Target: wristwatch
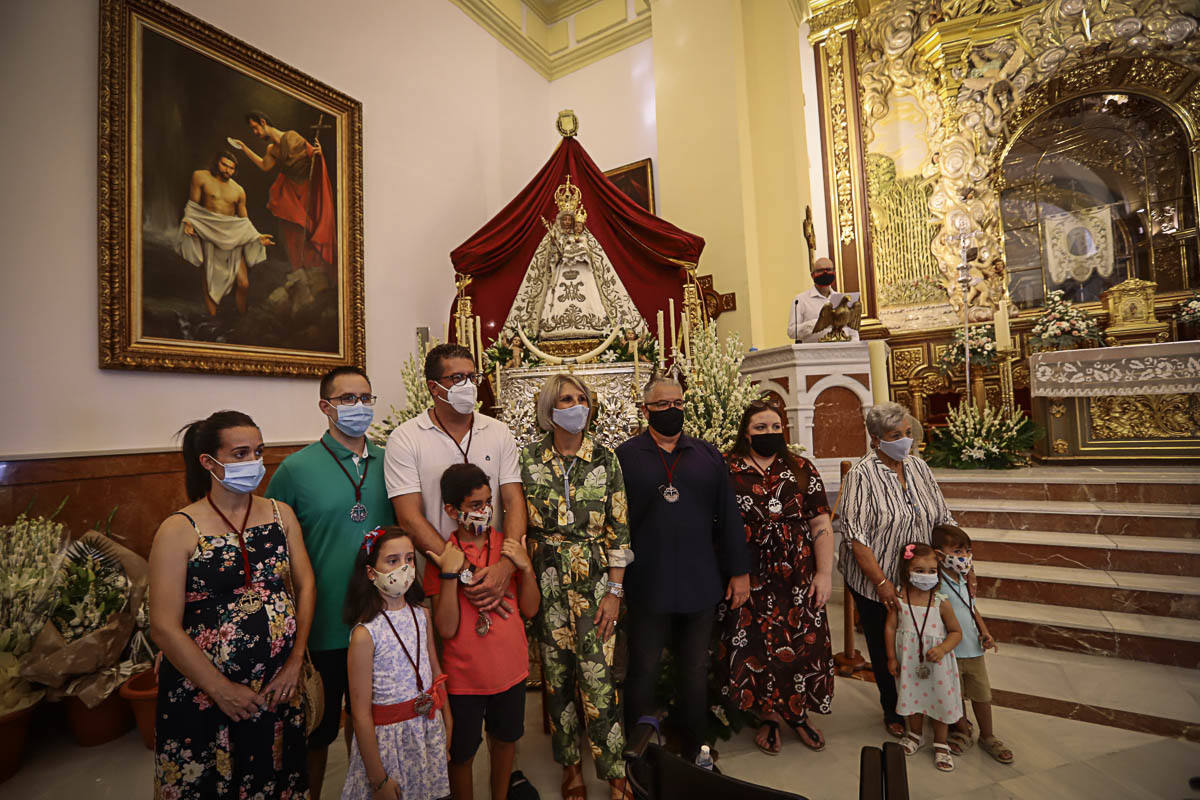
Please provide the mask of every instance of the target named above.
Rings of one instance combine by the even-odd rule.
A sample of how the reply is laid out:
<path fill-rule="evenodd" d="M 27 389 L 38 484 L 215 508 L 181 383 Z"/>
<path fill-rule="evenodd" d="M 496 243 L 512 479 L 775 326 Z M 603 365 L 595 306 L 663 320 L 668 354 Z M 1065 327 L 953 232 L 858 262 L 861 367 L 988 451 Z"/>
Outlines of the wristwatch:
<path fill-rule="evenodd" d="M 451 573 L 442 572 L 438 574 L 441 580 L 452 580 L 456 581 L 460 580 L 460 573 L 450 572 Z"/>

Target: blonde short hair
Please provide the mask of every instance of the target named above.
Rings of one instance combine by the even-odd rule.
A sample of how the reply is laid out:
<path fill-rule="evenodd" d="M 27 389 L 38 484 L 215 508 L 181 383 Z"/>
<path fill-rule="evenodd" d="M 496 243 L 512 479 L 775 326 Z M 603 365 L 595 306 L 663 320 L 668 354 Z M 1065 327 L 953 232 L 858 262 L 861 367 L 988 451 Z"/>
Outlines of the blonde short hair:
<path fill-rule="evenodd" d="M 559 373 L 549 377 L 543 385 L 537 398 L 536 411 L 537 421 L 540 428 L 545 431 L 552 431 L 554 426 L 552 414 L 564 384 L 572 385 L 584 393 L 588 397 L 589 413 L 589 422 L 595 410 L 592 406 L 592 394 L 589 388 L 583 380 L 573 375 L 566 373 Z"/>

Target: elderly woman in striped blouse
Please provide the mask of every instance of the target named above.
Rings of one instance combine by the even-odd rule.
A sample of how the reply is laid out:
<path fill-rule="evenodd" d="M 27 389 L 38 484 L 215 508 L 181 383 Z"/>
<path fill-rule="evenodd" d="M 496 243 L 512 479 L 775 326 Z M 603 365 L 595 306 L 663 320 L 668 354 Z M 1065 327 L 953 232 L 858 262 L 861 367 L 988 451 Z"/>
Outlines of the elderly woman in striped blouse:
<path fill-rule="evenodd" d="M 891 734 L 900 738 L 904 732 L 903 719 L 896 713 L 897 693 L 894 677 L 889 674 L 884 629 L 888 610 L 897 604 L 895 581 L 901 545 L 915 541 L 929 543 L 932 529 L 939 524 L 956 524 L 928 465 L 912 453 L 913 437 L 911 419 L 902 405 L 886 401 L 866 411 L 866 426 L 872 450 L 852 467 L 842 482 L 835 529 L 840 535 L 839 567 L 854 599 L 867 645 L 884 715 L 884 724 Z"/>

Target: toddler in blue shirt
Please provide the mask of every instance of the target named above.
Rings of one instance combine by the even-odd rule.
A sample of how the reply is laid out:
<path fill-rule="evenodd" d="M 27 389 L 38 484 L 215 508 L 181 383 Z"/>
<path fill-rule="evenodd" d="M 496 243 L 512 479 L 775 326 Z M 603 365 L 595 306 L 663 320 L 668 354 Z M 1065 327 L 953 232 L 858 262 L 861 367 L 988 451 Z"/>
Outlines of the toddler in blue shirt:
<path fill-rule="evenodd" d="M 965 713 L 965 701 L 970 699 L 979 727 L 979 746 L 1000 763 L 1011 764 L 1014 759 L 1012 751 L 994 735 L 991 702 L 991 690 L 984 660 L 984 651 L 989 648 L 997 650 L 996 644 L 974 603 L 967 578 L 972 568 L 972 543 L 966 532 L 954 525 L 939 525 L 932 530 L 931 543 L 937 554 L 943 587 L 962 630 L 962 640 L 955 650 L 964 701 L 964 715 L 952 728 L 949 743 L 956 756 L 972 745 L 971 724 Z"/>

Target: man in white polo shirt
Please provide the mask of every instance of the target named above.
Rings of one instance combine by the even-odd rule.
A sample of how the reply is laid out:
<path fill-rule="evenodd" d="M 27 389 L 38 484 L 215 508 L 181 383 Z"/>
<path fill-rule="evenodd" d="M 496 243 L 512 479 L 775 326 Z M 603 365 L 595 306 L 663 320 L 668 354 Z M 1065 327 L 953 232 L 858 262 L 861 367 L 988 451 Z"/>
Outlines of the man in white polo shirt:
<path fill-rule="evenodd" d="M 479 376 L 469 350 L 460 345 L 442 344 L 428 351 L 423 369 L 434 403 L 430 409 L 396 428 L 389 437 L 385 453 L 385 484 L 399 524 L 413 536 L 419 551 L 441 553 L 456 524 L 444 512 L 439 486 L 442 474 L 451 464 L 467 462 L 477 465 L 489 476 L 493 497 L 493 526 L 518 543 L 526 533 L 526 503 L 520 478 L 518 445 L 506 425 L 493 418 L 475 412 Z M 491 567 L 475 572 L 476 582 L 465 590 L 468 597 L 480 610 L 494 610 L 505 616 L 515 603 L 500 607 L 516 565 L 506 558 Z"/>

